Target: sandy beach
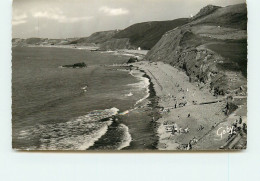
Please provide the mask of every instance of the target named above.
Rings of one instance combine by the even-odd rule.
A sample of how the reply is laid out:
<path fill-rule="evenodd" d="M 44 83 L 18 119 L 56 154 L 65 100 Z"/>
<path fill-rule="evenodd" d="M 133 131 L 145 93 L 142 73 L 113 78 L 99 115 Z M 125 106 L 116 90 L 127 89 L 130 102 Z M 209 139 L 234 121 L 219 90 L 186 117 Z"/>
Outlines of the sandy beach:
<path fill-rule="evenodd" d="M 229 133 L 224 131 L 225 134 L 220 134 L 225 129 L 232 126 L 235 120 L 242 116 L 244 119 L 247 113 L 239 111 L 243 106 L 238 109 L 228 117 L 225 115 L 224 111 L 226 104 L 226 98 L 223 96 L 214 97 L 210 92 L 209 85 L 201 85 L 196 82 L 193 83 L 189 82 L 189 77 L 183 72 L 167 64 L 160 62 L 154 62 L 152 63 L 144 61 L 132 64 L 142 70 L 144 70 L 154 84 L 154 88 L 159 99 L 158 103 L 161 108 L 161 117 L 158 121 L 158 132 L 159 140 L 157 146 L 159 150 L 209 150 L 220 149 L 223 145 L 227 144 Z M 172 130 L 176 128 L 176 132 Z"/>
<path fill-rule="evenodd" d="M 238 96 L 232 95 L 235 100 L 239 108 L 227 116 L 225 110 L 227 103 L 227 96 L 214 96 L 210 89 L 211 85 L 197 82 L 190 82 L 190 79 L 185 72 L 165 63 L 160 62 L 139 61 L 131 64 L 117 64 L 107 65 L 108 67 L 123 66 L 129 67 L 131 65 L 142 71 L 147 75 L 151 82 L 150 95 L 147 99 L 148 102 L 156 98 L 156 101 L 148 108 L 142 108 L 149 116 L 145 117 L 144 114 L 139 114 L 135 113 L 134 116 L 125 115 L 125 120 L 123 123 L 129 127 L 132 136 L 131 145 L 128 149 L 148 149 L 169 150 L 211 150 L 222 149 L 245 148 L 246 135 L 241 134 L 231 135 L 230 130 L 235 122 L 241 118 L 243 120 L 241 124 L 247 123 L 246 112 L 246 96 Z M 118 58 L 125 57 L 135 57 L 144 58 L 146 51 L 128 51 L 122 50 L 120 51 L 104 51 L 99 54 L 107 53 L 118 56 Z M 151 96 L 151 90 L 154 91 Z M 233 136 L 230 140 L 230 135 Z M 103 145 L 105 143 L 101 141 Z"/>

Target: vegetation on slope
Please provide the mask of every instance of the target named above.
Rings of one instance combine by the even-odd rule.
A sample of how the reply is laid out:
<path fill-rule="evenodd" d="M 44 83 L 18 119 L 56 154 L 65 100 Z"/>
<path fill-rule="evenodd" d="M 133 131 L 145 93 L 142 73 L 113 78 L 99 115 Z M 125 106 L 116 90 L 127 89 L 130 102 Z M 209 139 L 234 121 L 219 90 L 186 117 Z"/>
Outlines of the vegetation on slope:
<path fill-rule="evenodd" d="M 71 42 L 70 43 L 70 44 L 87 45 L 92 43 L 97 44 L 101 44 L 107 41 L 111 40 L 111 39 L 115 34 L 119 32 L 119 30 L 109 30 L 111 31 L 106 31 L 96 32 L 91 35 L 88 37 L 86 37 L 80 38 Z"/>
<path fill-rule="evenodd" d="M 157 21 L 147 22 L 135 24 L 123 30 L 116 34 L 115 34 L 114 38 L 129 38 L 130 44 L 135 47 L 141 47 L 142 49 L 146 49 L 148 50 L 152 48 L 160 39 L 164 33 L 179 26 L 183 25 L 189 22 L 189 19 L 185 18 L 180 18 L 182 19 L 178 19 L 169 21 Z"/>

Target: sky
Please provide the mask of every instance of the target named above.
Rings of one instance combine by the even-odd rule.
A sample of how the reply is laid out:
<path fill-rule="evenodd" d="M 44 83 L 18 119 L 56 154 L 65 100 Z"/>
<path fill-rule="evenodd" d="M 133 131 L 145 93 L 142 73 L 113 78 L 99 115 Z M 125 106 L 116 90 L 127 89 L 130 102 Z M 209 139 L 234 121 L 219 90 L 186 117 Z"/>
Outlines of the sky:
<path fill-rule="evenodd" d="M 119 29 L 123 29 L 133 24 L 148 21 L 153 21 L 172 20 L 178 18 L 189 17 L 196 14 L 201 8 L 209 4 L 221 6 L 224 6 L 246 2 L 243 0 L 13 0 L 13 5 L 12 32 L 13 38 L 27 38 L 31 37 L 52 38 L 64 38 L 85 37 L 90 35 L 95 32 L 100 31 Z"/>

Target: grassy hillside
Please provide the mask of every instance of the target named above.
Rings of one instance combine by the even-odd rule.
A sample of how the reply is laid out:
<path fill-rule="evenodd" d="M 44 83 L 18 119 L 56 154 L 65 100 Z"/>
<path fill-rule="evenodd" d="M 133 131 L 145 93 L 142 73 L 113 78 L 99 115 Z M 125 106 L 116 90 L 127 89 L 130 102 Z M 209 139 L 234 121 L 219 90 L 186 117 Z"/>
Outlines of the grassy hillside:
<path fill-rule="evenodd" d="M 33 45 L 38 44 L 42 42 L 46 40 L 45 39 L 39 38 L 29 38 L 25 40 L 25 43 L 28 44 L 35 44 Z"/>
<path fill-rule="evenodd" d="M 115 34 L 114 38 L 120 39 L 121 38 L 128 38 L 130 42 L 131 45 L 135 47 L 140 47 L 143 49 L 151 49 L 160 39 L 164 33 L 168 31 L 184 24 L 188 23 L 189 19 L 185 18 L 181 18 L 183 19 L 178 19 L 170 21 L 157 21 L 147 22 L 135 24 L 123 30 L 116 34 Z"/>
<path fill-rule="evenodd" d="M 209 14 L 205 16 L 203 16 L 196 20 L 191 23 L 191 24 L 195 25 L 196 24 L 203 24 L 220 26 L 238 29 L 246 30 L 247 28 L 247 9 L 246 4 L 236 4 L 238 5 L 233 5 L 221 8 L 217 8 L 214 12 Z"/>
<path fill-rule="evenodd" d="M 121 31 L 117 30 L 105 31 L 93 33 L 91 36 L 78 39 L 70 42 L 70 44 L 85 45 L 95 44 L 99 46 L 103 49 L 112 50 L 126 48 L 133 48 L 135 49 L 139 47 L 149 50 L 158 42 L 164 33 L 170 30 L 189 22 L 189 19 L 185 18 L 181 18 L 183 19 L 178 19 L 170 21 L 157 21 L 147 22 L 135 24 Z"/>
<path fill-rule="evenodd" d="M 96 32 L 91 35 L 88 37 L 78 38 L 80 39 L 75 40 L 70 42 L 70 44 L 87 45 L 92 43 L 97 44 L 101 44 L 112 39 L 115 34 L 119 32 L 119 30 L 109 30 L 111 31 L 106 31 Z"/>

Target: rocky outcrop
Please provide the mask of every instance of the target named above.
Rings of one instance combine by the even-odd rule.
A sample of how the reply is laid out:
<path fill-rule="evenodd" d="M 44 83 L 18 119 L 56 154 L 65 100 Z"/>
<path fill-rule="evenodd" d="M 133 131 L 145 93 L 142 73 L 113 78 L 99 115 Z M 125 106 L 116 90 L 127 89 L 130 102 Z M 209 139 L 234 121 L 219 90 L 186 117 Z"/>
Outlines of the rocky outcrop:
<path fill-rule="evenodd" d="M 192 20 L 195 20 L 204 16 L 208 15 L 212 13 L 219 8 L 220 8 L 219 6 L 209 5 L 205 7 L 200 10 L 199 13 L 198 13 L 194 16 L 190 19 Z"/>
<path fill-rule="evenodd" d="M 127 64 L 138 62 L 138 58 L 136 57 L 131 57 L 127 62 Z"/>

